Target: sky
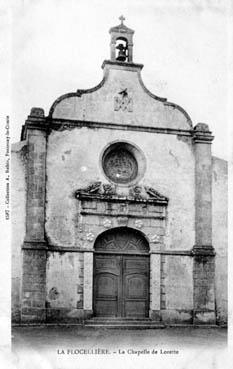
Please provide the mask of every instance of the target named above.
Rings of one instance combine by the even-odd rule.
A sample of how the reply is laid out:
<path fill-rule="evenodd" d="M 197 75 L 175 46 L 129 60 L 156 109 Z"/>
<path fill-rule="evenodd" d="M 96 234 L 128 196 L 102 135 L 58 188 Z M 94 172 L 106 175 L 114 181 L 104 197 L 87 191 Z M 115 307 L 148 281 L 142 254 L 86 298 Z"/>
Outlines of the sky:
<path fill-rule="evenodd" d="M 74 0 L 17 0 L 12 2 L 10 15 L 11 29 L 11 142 L 19 141 L 21 128 L 32 107 L 42 107 L 47 115 L 54 100 L 62 94 L 75 91 L 80 88 L 89 88 L 98 84 L 102 79 L 102 62 L 110 57 L 110 41 L 109 28 L 120 23 L 119 17 L 122 13 L 126 19 L 125 24 L 135 30 L 134 41 L 134 62 L 145 64 L 141 75 L 145 84 L 151 92 L 183 107 L 191 117 L 193 123 L 204 122 L 208 124 L 215 137 L 212 147 L 213 154 L 223 158 L 227 158 L 228 137 L 227 130 L 229 102 L 229 30 L 230 14 L 228 1 L 219 0 Z"/>

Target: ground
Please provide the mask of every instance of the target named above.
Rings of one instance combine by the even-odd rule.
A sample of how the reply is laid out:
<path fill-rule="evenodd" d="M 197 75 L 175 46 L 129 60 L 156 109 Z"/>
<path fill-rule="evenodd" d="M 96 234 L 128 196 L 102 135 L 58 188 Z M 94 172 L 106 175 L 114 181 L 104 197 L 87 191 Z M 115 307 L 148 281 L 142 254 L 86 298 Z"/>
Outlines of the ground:
<path fill-rule="evenodd" d="M 159 369 L 176 367 L 181 369 L 212 368 L 216 369 L 227 368 L 227 330 L 223 328 L 195 328 L 191 327 L 138 330 L 100 329 L 86 328 L 72 326 L 68 327 L 54 327 L 15 327 L 12 331 L 12 345 L 15 367 L 25 369 L 41 369 L 69 369 L 94 368 L 101 369 L 110 366 L 114 368 L 122 365 L 128 368 L 154 368 L 159 363 Z"/>

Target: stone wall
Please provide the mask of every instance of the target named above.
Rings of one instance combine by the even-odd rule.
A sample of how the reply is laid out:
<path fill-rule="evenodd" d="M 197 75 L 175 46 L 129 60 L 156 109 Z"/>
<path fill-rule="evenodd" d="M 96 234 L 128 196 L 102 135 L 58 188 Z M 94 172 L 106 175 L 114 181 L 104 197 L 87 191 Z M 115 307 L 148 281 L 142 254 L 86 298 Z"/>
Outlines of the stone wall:
<path fill-rule="evenodd" d="M 20 304 L 21 294 L 22 260 L 21 249 L 24 240 L 26 227 L 25 219 L 26 213 L 26 172 L 27 150 L 26 141 L 21 142 L 12 145 L 11 156 L 11 209 L 12 223 L 11 221 L 12 229 L 11 239 L 12 261 L 12 298 L 11 302 L 12 312 L 12 320 L 16 322 L 20 321 Z"/>
<path fill-rule="evenodd" d="M 58 252 L 48 252 L 46 272 L 46 297 L 47 319 L 49 321 L 57 321 L 83 317 L 83 278 L 84 280 L 83 271 L 83 253 L 71 252 L 62 253 Z"/>
<path fill-rule="evenodd" d="M 104 216 L 91 215 L 87 217 L 80 215 L 80 202 L 74 195 L 76 190 L 84 187 L 95 181 L 108 183 L 101 166 L 101 155 L 108 144 L 117 140 L 127 141 L 137 146 L 144 154 L 146 158 L 146 172 L 139 184 L 153 187 L 163 195 L 169 198 L 169 204 L 166 213 L 166 221 L 163 227 L 154 220 L 156 232 L 160 232 L 163 245 L 162 248 L 166 250 L 173 250 L 190 251 L 194 244 L 195 235 L 194 186 L 194 156 L 190 137 L 185 137 L 168 134 L 149 133 L 145 132 L 113 131 L 104 129 L 94 130 L 85 128 L 60 131 L 52 131 L 48 139 L 47 156 L 47 182 L 46 233 L 49 244 L 55 247 L 61 246 L 65 248 L 73 247 L 85 250 L 92 248 L 97 232 L 104 231 L 106 218 L 104 214 L 107 209 L 102 209 L 103 203 L 88 202 L 88 209 L 83 210 L 100 213 Z M 151 291 L 151 303 L 154 307 L 154 312 L 160 308 L 160 304 L 170 311 L 171 320 L 176 321 L 183 320 L 190 321 L 192 317 L 191 308 L 192 310 L 192 257 L 178 255 L 174 256 L 165 255 L 160 258 L 160 254 L 153 257 L 159 262 L 159 270 L 152 272 L 159 277 L 158 281 L 153 280 L 154 292 Z M 69 251 L 66 255 L 49 256 L 47 283 L 47 297 L 55 279 L 53 271 L 61 266 L 62 273 L 69 273 L 70 267 L 68 260 Z M 71 301 L 76 295 L 76 291 L 61 303 L 61 297 L 53 301 L 49 301 L 49 307 L 55 309 L 59 306 L 63 312 L 63 317 L 78 307 Z M 158 302 L 160 292 L 160 288 L 156 283 L 160 284 L 160 262 L 164 269 L 162 295 L 165 301 Z M 143 232 L 150 231 L 153 220 L 143 219 Z M 67 293 L 74 290 L 74 286 L 79 282 L 71 280 Z M 94 235 L 91 243 L 84 237 L 90 233 Z M 111 227 L 119 226 L 113 217 Z M 130 219 L 128 226 L 135 227 L 134 221 Z M 119 194 L 125 188 L 119 188 Z M 178 305 L 177 298 L 182 300 Z M 63 281 L 60 288 L 64 288 Z M 81 314 L 80 310 L 75 314 Z"/>
<path fill-rule="evenodd" d="M 220 324 L 223 324 L 227 322 L 227 286 L 228 288 L 227 279 L 227 273 L 228 263 L 227 259 L 228 251 L 228 234 L 227 230 L 228 212 L 228 187 L 227 183 L 228 167 L 226 161 L 217 157 L 213 157 L 212 163 L 213 165 L 213 180 L 212 184 L 213 198 L 213 220 L 212 224 L 213 232 L 213 243 L 216 253 L 216 274 L 215 278 L 216 300 L 216 307 L 217 319 Z"/>
<path fill-rule="evenodd" d="M 140 148 L 146 157 L 146 172 L 139 184 L 153 187 L 169 199 L 165 222 L 151 219 L 143 219 L 143 232 L 150 234 L 152 228 L 159 234 L 161 247 L 150 248 L 156 252 L 160 250 L 166 253 L 151 255 L 151 266 L 156 264 L 156 269 L 151 270 L 151 282 L 150 300 L 153 320 L 161 318 L 168 323 L 176 323 L 183 322 L 192 323 L 195 299 L 198 303 L 198 309 L 213 310 L 213 291 L 208 283 L 214 276 L 214 260 L 211 256 L 208 263 L 198 261 L 193 271 L 193 258 L 188 254 L 195 242 L 194 168 L 195 164 L 191 138 L 167 134 L 140 132 L 82 129 L 76 129 L 61 131 L 53 131 L 48 138 L 46 204 L 46 237 L 51 247 L 62 247 L 64 252 L 52 251 L 47 252 L 38 250 L 25 250 L 22 262 L 21 249 L 25 237 L 26 193 L 26 167 L 28 152 L 25 140 L 12 147 L 12 182 L 18 184 L 12 186 L 12 255 L 13 259 L 12 278 L 12 299 L 13 321 L 20 322 L 20 299 L 23 305 L 22 316 L 33 321 L 40 311 L 42 322 L 45 318 L 44 300 L 46 294 L 46 318 L 48 322 L 77 320 L 85 317 L 85 308 L 91 312 L 92 300 L 92 271 L 93 255 L 89 251 L 93 246 L 96 236 L 109 227 L 109 220 L 105 215 L 107 205 L 103 202 L 83 202 L 83 210 L 91 214 L 80 217 L 81 203 L 75 196 L 75 191 L 86 186 L 93 181 L 108 182 L 101 167 L 101 155 L 108 144 L 117 140 L 128 141 Z M 216 267 L 215 287 L 217 322 L 224 325 L 227 319 L 227 163 L 220 159 L 213 157 L 213 180 L 212 184 L 213 196 L 213 245 L 216 251 L 215 263 Z M 23 261 L 25 281 L 23 293 L 21 297 L 22 263 Z M 96 234 L 87 241 L 82 235 L 84 231 L 91 234 L 96 230 Z M 129 207 L 129 214 L 139 210 L 132 203 Z M 120 226 L 113 216 L 110 227 Z M 126 226 L 136 227 L 135 220 L 131 219 Z M 110 210 L 119 212 L 117 202 Z M 118 187 L 118 194 L 125 190 Z M 95 215 L 96 211 L 103 216 Z M 71 253 L 69 247 L 74 248 Z"/>
<path fill-rule="evenodd" d="M 165 236 L 166 249 L 190 250 L 193 246 L 195 237 L 194 184 L 194 156 L 191 144 L 191 138 L 187 137 L 183 140 L 174 135 L 154 134 L 143 132 L 115 131 L 103 129 L 97 131 L 88 128 L 76 129 L 62 131 L 53 131 L 48 138 L 47 165 L 47 190 L 46 230 L 49 243 L 53 245 L 72 246 L 77 246 L 78 208 L 78 201 L 73 194 L 77 189 L 87 186 L 90 182 L 97 181 L 108 183 L 101 166 L 101 155 L 105 147 L 110 143 L 116 140 L 126 140 L 139 147 L 146 157 L 146 172 L 139 184 L 153 187 L 163 195 L 169 198 L 169 203 L 167 217 L 167 232 Z M 125 190 L 121 187 L 119 191 Z"/>
<path fill-rule="evenodd" d="M 23 251 L 22 263 L 23 267 L 22 280 L 22 286 L 21 309 L 21 322 L 43 322 L 46 316 L 45 307 L 45 290 L 46 268 L 46 252 L 43 250 L 38 250 L 28 249 Z"/>
<path fill-rule="evenodd" d="M 174 255 L 163 255 L 164 263 L 162 271 L 162 276 L 163 284 L 162 282 L 163 295 L 162 318 L 168 322 L 178 323 L 181 322 L 192 323 L 193 295 L 193 262 L 192 258 L 188 256 Z"/>

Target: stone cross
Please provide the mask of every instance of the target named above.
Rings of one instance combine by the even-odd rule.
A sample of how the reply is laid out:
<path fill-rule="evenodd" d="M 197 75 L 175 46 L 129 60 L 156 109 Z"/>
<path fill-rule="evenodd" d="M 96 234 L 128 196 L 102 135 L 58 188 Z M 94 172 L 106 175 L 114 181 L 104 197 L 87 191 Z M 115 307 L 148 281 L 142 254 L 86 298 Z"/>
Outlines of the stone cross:
<path fill-rule="evenodd" d="M 124 22 L 125 18 L 122 14 L 119 18 L 120 22 L 121 20 L 121 25 L 123 25 L 123 20 Z"/>

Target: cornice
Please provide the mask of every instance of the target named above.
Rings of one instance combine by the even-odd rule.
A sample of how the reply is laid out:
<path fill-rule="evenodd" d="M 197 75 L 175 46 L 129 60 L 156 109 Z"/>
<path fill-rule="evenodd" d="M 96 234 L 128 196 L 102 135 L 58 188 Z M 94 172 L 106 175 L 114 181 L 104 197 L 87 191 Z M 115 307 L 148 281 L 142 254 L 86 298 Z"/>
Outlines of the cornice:
<path fill-rule="evenodd" d="M 116 185 L 104 184 L 100 182 L 94 182 L 90 183 L 87 187 L 79 189 L 75 191 L 75 197 L 80 200 L 91 201 L 96 200 L 101 201 L 112 202 L 145 203 L 163 205 L 167 206 L 168 202 L 168 198 L 162 195 L 157 191 L 151 187 L 145 186 L 135 186 L 129 190 L 129 194 L 126 196 L 119 195 L 116 191 Z"/>
<path fill-rule="evenodd" d="M 108 76 L 108 72 L 106 72 L 103 78 L 100 83 L 92 88 L 86 89 L 77 89 L 77 91 L 75 92 L 67 93 L 62 95 L 55 100 L 50 109 L 49 113 L 49 117 L 52 117 L 54 111 L 57 105 L 63 100 L 70 97 L 80 97 L 84 94 L 91 93 L 96 91 L 101 88 L 104 84 Z"/>
<path fill-rule="evenodd" d="M 192 255 L 195 256 L 200 257 L 211 256 L 215 256 L 216 254 L 216 253 L 212 245 L 194 245 L 192 251 Z"/>
<path fill-rule="evenodd" d="M 194 129 L 187 129 L 189 130 L 151 126 L 146 126 L 127 124 L 122 124 L 109 122 L 89 121 L 67 119 L 53 118 L 51 116 L 40 118 L 42 117 L 38 117 L 29 116 L 25 122 L 26 123 L 22 126 L 21 135 L 21 141 L 26 139 L 26 133 L 28 129 L 44 130 L 49 136 L 51 131 L 55 130 L 59 131 L 70 130 L 78 128 L 86 127 L 92 129 L 124 130 L 154 133 L 161 134 L 169 134 L 181 136 L 185 136 L 192 137 L 194 143 L 211 144 L 214 138 L 211 131 L 197 131 Z"/>

